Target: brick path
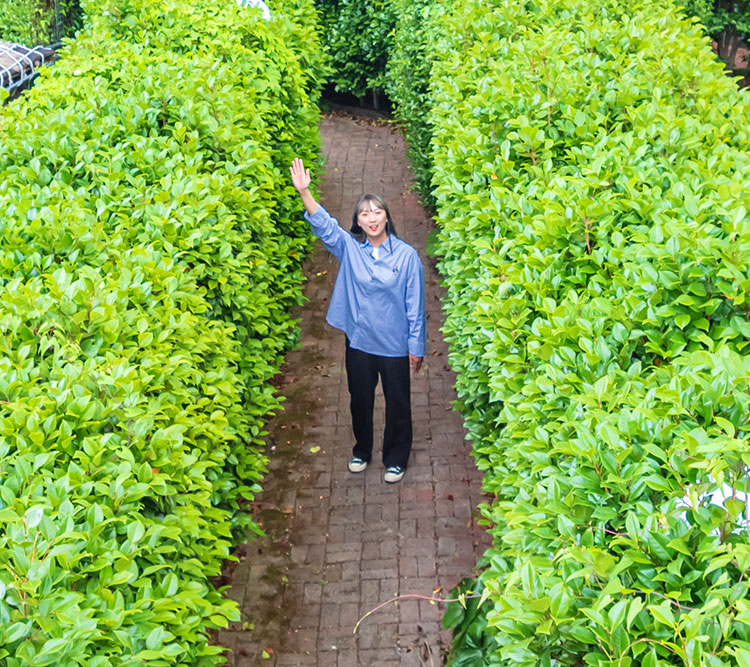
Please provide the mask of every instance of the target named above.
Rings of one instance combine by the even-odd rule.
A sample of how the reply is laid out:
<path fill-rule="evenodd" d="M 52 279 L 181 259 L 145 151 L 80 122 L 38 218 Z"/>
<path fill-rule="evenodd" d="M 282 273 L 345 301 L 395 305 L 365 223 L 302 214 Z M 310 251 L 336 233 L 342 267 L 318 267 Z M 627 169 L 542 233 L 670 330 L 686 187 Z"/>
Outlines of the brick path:
<path fill-rule="evenodd" d="M 439 277 L 423 253 L 432 222 L 410 189 L 412 178 L 402 138 L 385 125 L 339 115 L 326 116 L 321 124 L 327 172 L 322 181 L 322 203 L 346 226 L 354 204 L 363 190 L 380 194 L 387 200 L 399 235 L 418 249 L 424 263 L 427 293 L 428 349 L 423 369 L 411 381 L 415 439 L 409 467 L 400 485 L 384 484 L 378 436 L 383 427 L 382 394 L 376 399 L 376 450 L 367 471 L 353 476 L 346 468 L 352 444 L 344 363 L 344 336 L 323 321 L 338 265 L 319 243 L 306 268 L 308 303 L 300 310 L 303 347 L 289 354 L 281 381 L 281 393 L 287 397 L 286 410 L 270 422 L 271 467 L 259 503 L 258 517 L 268 536 L 241 547 L 242 561 L 236 566 L 227 596 L 240 602 L 244 621 L 219 635 L 222 644 L 233 650 L 228 662 L 235 667 L 281 666 L 353 667 L 441 665 L 440 650 L 450 645 L 450 632 L 441 629 L 442 606 L 412 599 L 388 605 L 365 619 L 356 636 L 352 632 L 360 616 L 396 594 L 415 593 L 429 595 L 440 585 L 443 595 L 470 572 L 489 541 L 476 522 L 476 506 L 481 500 L 480 475 L 475 469 L 459 414 L 452 410 L 454 376 L 446 364 L 447 348 L 440 335 L 441 318 Z"/>

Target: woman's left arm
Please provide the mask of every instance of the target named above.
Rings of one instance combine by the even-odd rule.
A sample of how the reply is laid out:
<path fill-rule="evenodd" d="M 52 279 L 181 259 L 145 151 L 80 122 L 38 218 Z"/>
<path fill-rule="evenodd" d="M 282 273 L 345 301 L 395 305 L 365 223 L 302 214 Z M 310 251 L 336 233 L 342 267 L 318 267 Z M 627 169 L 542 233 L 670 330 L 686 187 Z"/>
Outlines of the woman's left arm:
<path fill-rule="evenodd" d="M 416 250 L 410 257 L 407 270 L 405 303 L 407 320 L 409 329 L 407 341 L 410 365 L 414 372 L 418 372 L 421 367 L 426 348 L 426 328 L 424 279 L 422 263 Z"/>

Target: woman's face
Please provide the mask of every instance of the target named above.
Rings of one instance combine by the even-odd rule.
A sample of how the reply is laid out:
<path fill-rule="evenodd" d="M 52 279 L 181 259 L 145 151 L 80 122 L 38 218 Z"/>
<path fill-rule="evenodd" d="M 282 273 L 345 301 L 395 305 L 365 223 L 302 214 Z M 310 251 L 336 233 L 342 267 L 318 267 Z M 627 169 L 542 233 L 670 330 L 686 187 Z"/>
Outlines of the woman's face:
<path fill-rule="evenodd" d="M 364 232 L 372 245 L 376 246 L 383 242 L 387 236 L 386 229 L 387 216 L 385 210 L 381 208 L 373 201 L 365 201 L 359 211 L 357 220 L 360 227 Z"/>

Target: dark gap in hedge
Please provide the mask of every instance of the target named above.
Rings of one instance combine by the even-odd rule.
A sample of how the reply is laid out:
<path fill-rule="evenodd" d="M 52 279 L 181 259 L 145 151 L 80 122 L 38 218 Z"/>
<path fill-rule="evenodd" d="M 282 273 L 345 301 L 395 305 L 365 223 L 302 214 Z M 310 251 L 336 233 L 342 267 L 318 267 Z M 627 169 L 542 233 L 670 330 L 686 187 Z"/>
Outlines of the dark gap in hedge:
<path fill-rule="evenodd" d="M 335 87 L 333 83 L 329 83 L 324 87 L 322 96 L 324 103 L 328 103 L 334 108 L 356 109 L 360 112 L 373 111 L 389 117 L 392 115 L 393 107 L 391 100 L 382 90 L 378 90 L 368 89 L 365 95 L 361 97 L 355 95 L 347 92 L 336 91 Z"/>

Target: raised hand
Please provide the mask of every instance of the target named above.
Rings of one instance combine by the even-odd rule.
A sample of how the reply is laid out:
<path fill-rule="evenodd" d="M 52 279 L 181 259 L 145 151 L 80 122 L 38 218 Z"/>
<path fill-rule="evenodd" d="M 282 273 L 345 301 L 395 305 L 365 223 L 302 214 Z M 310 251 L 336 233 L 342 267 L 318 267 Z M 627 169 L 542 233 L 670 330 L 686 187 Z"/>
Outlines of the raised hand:
<path fill-rule="evenodd" d="M 303 161 L 299 158 L 295 158 L 290 167 L 290 172 L 293 184 L 300 195 L 308 214 L 312 215 L 316 212 L 318 205 L 309 190 L 311 180 L 310 171 L 304 167 Z"/>
<path fill-rule="evenodd" d="M 300 194 L 309 189 L 311 181 L 310 171 L 304 167 L 303 160 L 299 158 L 295 158 L 292 162 L 290 169 L 292 180 L 294 186 Z"/>

